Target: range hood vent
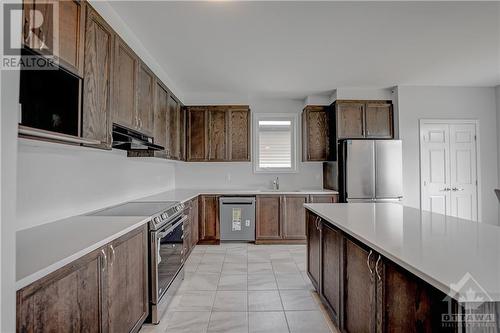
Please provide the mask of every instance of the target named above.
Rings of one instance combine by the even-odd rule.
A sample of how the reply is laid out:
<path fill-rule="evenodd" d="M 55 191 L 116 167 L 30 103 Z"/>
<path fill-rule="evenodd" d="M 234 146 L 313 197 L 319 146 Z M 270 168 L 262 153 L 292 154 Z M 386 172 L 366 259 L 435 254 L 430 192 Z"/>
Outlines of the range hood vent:
<path fill-rule="evenodd" d="M 127 150 L 127 151 L 134 150 L 164 150 L 164 147 L 154 144 L 154 139 L 150 137 L 136 131 L 117 124 L 113 124 L 113 134 L 112 132 L 113 140 L 112 147 L 116 149 Z"/>

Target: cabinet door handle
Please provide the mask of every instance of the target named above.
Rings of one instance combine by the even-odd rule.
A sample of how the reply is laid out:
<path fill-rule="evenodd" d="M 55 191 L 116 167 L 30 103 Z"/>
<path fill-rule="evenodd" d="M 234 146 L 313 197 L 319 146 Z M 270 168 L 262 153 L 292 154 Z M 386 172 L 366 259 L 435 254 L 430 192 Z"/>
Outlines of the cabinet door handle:
<path fill-rule="evenodd" d="M 113 265 L 115 258 L 115 251 L 113 245 L 110 245 L 111 253 L 112 255 L 110 259 L 110 266 L 114 266 Z"/>
<path fill-rule="evenodd" d="M 101 270 L 104 271 L 105 271 L 107 264 L 107 258 L 106 253 L 104 249 L 101 249 L 102 257 L 102 265 Z"/>
<path fill-rule="evenodd" d="M 463 188 L 459 188 L 455 187 L 451 189 L 453 190 L 451 191 L 464 191 L 464 189 Z"/>
<path fill-rule="evenodd" d="M 371 276 L 372 274 L 373 276 L 373 271 L 370 265 L 370 258 L 373 252 L 374 251 L 370 250 L 368 255 L 367 258 L 367 265 Z"/>
<path fill-rule="evenodd" d="M 375 271 L 377 275 L 379 281 L 380 279 L 381 281 L 381 276 L 378 270 L 378 266 L 381 259 L 381 257 L 379 254 L 377 261 L 376 260 Z"/>

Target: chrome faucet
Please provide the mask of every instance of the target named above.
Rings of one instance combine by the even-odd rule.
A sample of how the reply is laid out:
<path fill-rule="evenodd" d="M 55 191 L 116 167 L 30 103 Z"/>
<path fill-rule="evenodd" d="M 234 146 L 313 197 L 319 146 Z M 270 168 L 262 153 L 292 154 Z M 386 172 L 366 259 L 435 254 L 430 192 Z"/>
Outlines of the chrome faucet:
<path fill-rule="evenodd" d="M 273 181 L 273 190 L 279 190 L 279 177 L 275 177 L 277 178 Z"/>

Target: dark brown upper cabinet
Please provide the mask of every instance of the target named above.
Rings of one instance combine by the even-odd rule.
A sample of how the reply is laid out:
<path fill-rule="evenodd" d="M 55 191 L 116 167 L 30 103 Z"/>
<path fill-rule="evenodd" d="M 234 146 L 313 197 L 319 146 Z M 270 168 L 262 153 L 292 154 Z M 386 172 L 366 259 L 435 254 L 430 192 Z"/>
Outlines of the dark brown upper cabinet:
<path fill-rule="evenodd" d="M 333 105 L 335 112 L 335 122 L 336 140 L 354 138 L 393 138 L 394 132 L 392 101 L 374 101 L 352 100 L 336 100 Z"/>
<path fill-rule="evenodd" d="M 86 2 L 73 0 L 57 1 L 25 0 L 23 4 L 23 44 L 32 49 L 42 54 L 57 56 L 61 65 L 72 72 L 83 77 L 85 17 L 85 10 Z M 54 33 L 54 3 L 57 3 L 58 17 L 58 33 Z M 41 15 L 30 15 L 30 10 L 35 10 L 41 13 Z M 37 21 L 40 18 L 41 22 Z"/>
<path fill-rule="evenodd" d="M 227 126 L 226 122 L 227 116 L 227 112 L 223 110 L 213 109 L 208 109 L 208 146 L 209 150 L 208 155 L 208 161 L 223 161 L 227 160 L 227 132 L 226 134 Z"/>
<path fill-rule="evenodd" d="M 137 92 L 138 59 L 134 52 L 129 48 L 125 42 L 116 36 L 115 49 L 114 76 L 113 89 L 114 100 L 113 115 L 113 122 L 126 127 L 137 130 L 140 128 L 136 111 L 137 107 Z"/>
<path fill-rule="evenodd" d="M 228 156 L 231 161 L 250 161 L 250 144 L 249 146 L 251 132 L 250 115 L 248 108 L 237 109 L 235 108 L 229 111 L 228 120 L 229 121 L 228 128 Z"/>
<path fill-rule="evenodd" d="M 187 107 L 187 139 L 187 152 L 186 157 L 187 161 L 204 161 L 208 160 L 208 149 L 207 144 L 208 122 L 207 109 L 204 107 Z"/>
<path fill-rule="evenodd" d="M 186 161 L 250 161 L 250 114 L 248 106 L 188 106 L 186 109 L 187 125 L 186 140 L 187 144 L 186 151 Z"/>
<path fill-rule="evenodd" d="M 329 119 L 329 107 L 325 106 L 314 106 L 310 105 L 305 107 L 302 113 L 302 161 L 326 161 L 330 159 Z"/>
<path fill-rule="evenodd" d="M 155 77 L 153 73 L 143 62 L 139 62 L 138 85 L 136 92 L 137 94 L 137 117 L 138 129 L 139 131 L 148 135 L 152 135 L 154 130 L 154 97 Z"/>
<path fill-rule="evenodd" d="M 85 35 L 85 50 L 82 116 L 82 137 L 101 141 L 99 148 L 111 149 L 112 138 L 111 101 L 111 89 L 113 70 L 113 66 L 114 32 L 100 16 L 87 4 L 87 13 Z"/>
<path fill-rule="evenodd" d="M 167 123 L 168 103 L 169 95 L 168 91 L 160 81 L 157 81 L 155 85 L 156 89 L 155 96 L 154 123 L 154 133 L 155 144 L 165 147 L 165 150 L 158 153 L 163 154 L 166 154 L 167 142 Z"/>

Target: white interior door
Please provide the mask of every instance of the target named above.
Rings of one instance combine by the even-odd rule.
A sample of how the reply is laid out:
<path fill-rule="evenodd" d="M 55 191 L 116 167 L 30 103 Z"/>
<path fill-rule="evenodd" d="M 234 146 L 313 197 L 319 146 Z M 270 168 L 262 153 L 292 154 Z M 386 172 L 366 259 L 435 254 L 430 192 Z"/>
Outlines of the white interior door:
<path fill-rule="evenodd" d="M 451 213 L 450 200 L 450 188 L 448 184 L 450 183 L 449 160 L 450 151 L 449 150 L 449 126 L 446 124 L 434 124 L 428 123 L 421 125 L 421 176 L 422 182 L 421 186 L 422 196 L 422 209 L 442 214 L 448 215 Z"/>
<path fill-rule="evenodd" d="M 457 121 L 443 122 L 429 122 L 421 122 L 420 132 L 421 146 L 421 181 L 422 209 L 447 215 L 473 220 L 478 220 L 477 173 L 477 159 L 476 124 L 472 122 L 461 122 Z"/>
<path fill-rule="evenodd" d="M 450 151 L 451 187 L 451 215 L 470 220 L 477 220 L 477 183 L 476 140 L 476 129 L 475 124 L 450 124 Z"/>

